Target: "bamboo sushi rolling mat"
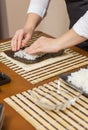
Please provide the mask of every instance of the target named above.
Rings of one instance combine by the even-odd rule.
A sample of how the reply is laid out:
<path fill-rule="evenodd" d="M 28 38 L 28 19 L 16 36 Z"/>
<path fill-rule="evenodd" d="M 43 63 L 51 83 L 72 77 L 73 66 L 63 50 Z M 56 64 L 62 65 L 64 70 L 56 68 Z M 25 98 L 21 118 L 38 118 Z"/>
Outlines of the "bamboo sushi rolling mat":
<path fill-rule="evenodd" d="M 32 90 L 28 90 L 6 98 L 3 100 L 8 104 L 18 113 L 26 120 L 33 125 L 36 129 L 37 130 L 88 130 L 88 101 L 87 97 L 86 97 L 82 95 L 81 96 L 75 103 L 65 110 L 63 111 L 50 111 L 45 109 L 38 104 L 35 99 L 31 96 L 30 91 Z M 50 89 L 56 88 L 57 90 L 57 84 L 58 80 L 55 80 L 53 81 L 42 85 L 37 88 L 33 88 L 32 91 L 33 91 L 37 94 L 42 98 L 45 92 L 46 92 Z M 67 90 L 72 94 L 76 96 L 76 91 L 73 89 L 62 83 L 61 82 L 61 86 L 63 90 Z M 68 94 L 66 94 L 58 98 L 58 95 L 57 97 L 53 96 L 53 101 L 57 100 L 62 101 L 68 98 L 69 98 L 70 95 Z M 50 98 L 49 100 L 51 100 Z"/>
<path fill-rule="evenodd" d="M 88 58 L 87 56 L 83 56 L 83 55 L 71 49 L 66 49 L 64 54 L 61 56 L 56 57 L 52 58 L 50 58 L 41 62 L 33 64 L 27 65 L 28 64 L 24 64 L 9 57 L 4 53 L 4 51 L 12 49 L 11 48 L 11 43 L 9 40 L 8 42 L 4 42 L 0 44 L 0 62 L 4 63 L 5 65 L 14 71 L 28 81 L 29 81 L 33 84 L 35 84 L 39 82 L 52 77 L 60 74 L 71 70 L 82 66 L 84 65 L 88 65 Z M 44 34 L 40 32 L 40 34 L 38 31 L 36 34 L 35 32 L 32 38 L 29 43 L 30 44 L 31 44 L 38 38 L 43 35 L 44 35 Z"/>
<path fill-rule="evenodd" d="M 16 85 L 18 85 L 17 90 L 15 89 L 14 82 L 12 83 L 11 81 L 11 84 L 8 84 L 2 88 L 1 97 L 2 95 L 5 102 L 4 102 L 6 107 L 7 117 L 9 117 L 6 122 L 7 122 L 6 130 L 10 130 L 14 129 L 14 130 L 19 130 L 23 128 L 29 129 L 31 130 L 30 125 L 31 124 L 33 125 L 36 130 L 88 130 L 88 98 L 82 95 L 81 96 L 76 102 L 76 103 L 72 105 L 64 111 L 49 111 L 40 106 L 30 94 L 31 90 L 29 90 L 31 84 L 27 82 L 26 86 L 22 82 L 19 86 L 17 82 Z M 6 41 L 8 42 L 2 42 L 0 45 L 0 62 L 2 62 L 6 66 L 11 69 L 15 72 L 21 76 L 17 77 L 23 76 L 21 78 L 23 81 L 23 78 L 29 81 L 33 84 L 39 83 L 40 84 L 39 82 L 45 80 L 44 84 L 40 86 L 37 88 L 33 88 L 32 91 L 43 97 L 43 93 L 49 89 L 58 87 L 57 86 L 57 80 L 48 83 L 47 84 L 45 79 L 50 78 L 57 75 L 82 66 L 88 65 L 88 57 L 83 55 L 77 51 L 73 49 L 66 49 L 64 55 L 61 56 L 53 59 L 49 59 L 40 63 L 40 66 L 38 63 L 33 65 L 29 67 L 21 63 L 15 61 L 7 57 L 3 52 L 12 48 L 10 46 L 10 41 Z M 76 95 L 76 91 L 66 85 L 62 83 L 61 86 L 64 90 L 68 89 L 69 92 L 75 96 Z M 32 39 L 29 44 L 30 44 L 34 41 L 39 37 L 43 35 L 43 33 L 39 33 L 37 32 L 33 35 Z M 66 94 L 67 95 L 64 95 L 58 99 L 57 97 L 53 97 L 53 100 L 61 101 L 65 100 L 71 96 Z M 24 118 L 22 119 L 18 116 L 20 115 Z M 24 125 L 27 120 L 28 124 L 26 123 L 25 128 Z M 10 109 L 11 106 L 14 109 Z M 15 127 L 17 123 L 18 123 L 17 127 Z M 25 88 L 27 87 L 28 89 Z M 7 89 L 10 88 L 9 90 Z M 18 125 L 21 124 L 23 125 Z"/>

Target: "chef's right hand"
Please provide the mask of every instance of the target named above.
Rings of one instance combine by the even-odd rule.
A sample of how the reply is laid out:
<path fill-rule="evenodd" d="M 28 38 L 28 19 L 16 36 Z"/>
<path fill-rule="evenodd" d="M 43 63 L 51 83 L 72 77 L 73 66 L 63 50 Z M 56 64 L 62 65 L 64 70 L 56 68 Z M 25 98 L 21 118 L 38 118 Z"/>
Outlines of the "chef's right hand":
<path fill-rule="evenodd" d="M 31 38 L 33 33 L 33 31 L 29 30 L 31 31 L 27 31 L 24 29 L 20 29 L 18 30 L 17 30 L 11 41 L 11 45 L 12 51 L 17 51 L 21 48 L 25 46 Z"/>

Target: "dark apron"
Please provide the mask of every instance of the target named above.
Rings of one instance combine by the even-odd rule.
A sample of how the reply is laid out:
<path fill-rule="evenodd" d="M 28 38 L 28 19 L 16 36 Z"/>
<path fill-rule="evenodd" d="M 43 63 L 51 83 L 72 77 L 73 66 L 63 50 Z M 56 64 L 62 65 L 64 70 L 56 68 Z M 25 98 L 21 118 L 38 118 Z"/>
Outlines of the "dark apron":
<path fill-rule="evenodd" d="M 79 18 L 85 14 L 88 9 L 88 0 L 65 0 L 67 5 L 67 9 L 70 21 L 70 24 L 69 28 L 70 28 L 76 23 Z M 87 51 L 88 51 L 88 40 L 84 42 L 79 44 L 79 45 L 76 46 L 78 47 Z"/>

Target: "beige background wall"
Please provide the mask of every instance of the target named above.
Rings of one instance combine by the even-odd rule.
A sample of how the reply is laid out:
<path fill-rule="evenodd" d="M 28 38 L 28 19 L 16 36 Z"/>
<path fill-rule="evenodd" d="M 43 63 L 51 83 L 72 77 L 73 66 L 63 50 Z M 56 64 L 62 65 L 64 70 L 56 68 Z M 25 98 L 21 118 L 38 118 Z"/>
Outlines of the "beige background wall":
<path fill-rule="evenodd" d="M 30 0 L 0 0 L 0 18 L 1 16 L 0 22 L 1 24 L 0 29 L 0 31 L 1 29 L 0 34 L 3 39 L 10 37 L 12 37 L 17 29 L 22 28 L 25 22 L 27 9 L 29 4 Z M 68 28 L 69 21 L 64 0 L 51 0 L 51 3 L 50 3 L 47 15 L 41 23 L 37 28 L 37 30 L 39 30 L 56 37 L 59 36 L 65 32 Z"/>

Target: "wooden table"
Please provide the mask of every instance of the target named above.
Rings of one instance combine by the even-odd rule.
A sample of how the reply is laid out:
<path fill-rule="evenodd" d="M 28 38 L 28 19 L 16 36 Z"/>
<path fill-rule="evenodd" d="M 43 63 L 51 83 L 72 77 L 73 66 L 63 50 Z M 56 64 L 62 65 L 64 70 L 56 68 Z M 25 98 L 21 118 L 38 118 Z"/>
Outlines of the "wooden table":
<path fill-rule="evenodd" d="M 32 88 L 40 85 L 47 82 L 51 81 L 58 78 L 56 77 L 58 76 L 53 77 L 41 82 L 34 85 L 33 85 L 29 82 L 24 79 L 12 70 L 8 68 L 8 67 L 1 63 L 0 64 L 0 71 L 4 72 L 6 74 L 11 78 L 11 82 L 2 86 L 0 86 L 0 103 L 3 103 L 5 107 L 5 117 L 4 124 L 2 130 L 35 130 L 35 128 L 30 124 L 26 121 L 16 112 L 8 105 L 3 101 L 3 99 L 12 95 L 14 95 L 18 93 Z M 82 54 L 88 56 L 88 53 L 84 51 L 77 48 L 73 47 L 74 50 L 81 53 Z"/>

